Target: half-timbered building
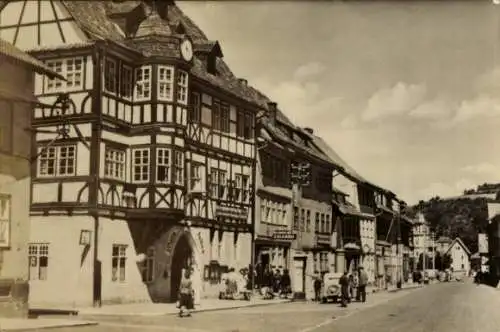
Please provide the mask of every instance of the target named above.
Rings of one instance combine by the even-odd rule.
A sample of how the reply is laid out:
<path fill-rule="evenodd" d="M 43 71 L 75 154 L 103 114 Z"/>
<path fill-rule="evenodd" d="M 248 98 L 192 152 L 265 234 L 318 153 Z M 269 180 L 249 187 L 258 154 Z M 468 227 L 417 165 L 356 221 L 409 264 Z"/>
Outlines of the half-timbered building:
<path fill-rule="evenodd" d="M 221 273 L 232 267 L 238 270 L 251 262 L 253 187 L 255 167 L 255 118 L 258 111 L 268 109 L 262 97 L 243 80 L 236 77 L 224 62 L 221 47 L 217 41 L 212 41 L 171 1 L 7 1 L 0 2 L 0 36 L 41 59 L 54 71 L 66 77 L 66 81 L 38 76 L 34 88 L 39 100 L 49 106 L 36 108 L 33 114 L 35 162 L 32 166 L 31 239 L 33 248 L 45 248 L 45 259 L 36 260 L 32 269 L 44 269 L 45 273 L 31 276 L 31 300 L 34 306 L 43 305 L 49 298 L 52 304 L 79 305 L 136 301 L 174 301 L 182 270 L 191 267 L 197 297 L 214 295 L 217 291 Z"/>

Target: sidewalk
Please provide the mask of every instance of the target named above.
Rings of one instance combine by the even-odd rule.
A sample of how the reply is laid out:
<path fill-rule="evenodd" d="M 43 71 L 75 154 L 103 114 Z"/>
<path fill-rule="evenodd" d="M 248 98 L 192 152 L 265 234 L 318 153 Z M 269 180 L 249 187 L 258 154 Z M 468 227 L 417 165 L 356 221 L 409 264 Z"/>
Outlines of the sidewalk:
<path fill-rule="evenodd" d="M 97 323 L 88 321 L 76 320 L 63 319 L 47 318 L 27 319 L 17 318 L 0 318 L 0 331 L 18 331 L 37 330 L 52 328 L 73 327 L 86 326 L 97 325 Z"/>
<path fill-rule="evenodd" d="M 178 314 L 179 310 L 174 303 L 134 303 L 130 304 L 105 305 L 99 308 L 90 307 L 78 309 L 78 316 L 152 316 L 171 315 Z M 195 306 L 194 312 L 202 312 L 224 310 L 261 306 L 272 305 L 291 302 L 291 299 L 276 299 L 272 300 L 254 299 L 248 301 L 238 300 L 202 299 L 201 304 Z"/>
<path fill-rule="evenodd" d="M 402 288 L 398 288 L 394 285 L 389 286 L 387 289 L 383 288 L 377 288 L 373 287 L 367 288 L 367 293 L 371 293 L 390 292 L 396 292 L 405 290 L 410 289 L 425 287 L 425 285 L 416 283 L 412 283 L 410 284 L 404 284 L 403 283 Z"/>

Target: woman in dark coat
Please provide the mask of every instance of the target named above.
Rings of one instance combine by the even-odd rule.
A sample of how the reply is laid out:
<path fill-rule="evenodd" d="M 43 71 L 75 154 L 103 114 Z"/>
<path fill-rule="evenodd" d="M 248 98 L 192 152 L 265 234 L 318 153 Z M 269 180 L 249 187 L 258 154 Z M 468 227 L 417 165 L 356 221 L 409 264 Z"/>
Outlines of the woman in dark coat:
<path fill-rule="evenodd" d="M 347 271 L 339 278 L 339 283 L 341 287 L 341 306 L 343 307 L 347 307 L 347 304 L 349 300 L 349 295 L 350 281 L 348 277 Z"/>

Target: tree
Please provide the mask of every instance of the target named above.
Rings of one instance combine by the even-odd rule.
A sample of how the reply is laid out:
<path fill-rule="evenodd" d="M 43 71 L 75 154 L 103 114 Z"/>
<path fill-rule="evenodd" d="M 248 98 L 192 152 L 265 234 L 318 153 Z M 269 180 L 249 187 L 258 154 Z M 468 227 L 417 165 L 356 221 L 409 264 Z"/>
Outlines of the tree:
<path fill-rule="evenodd" d="M 442 266 L 443 270 L 445 270 L 451 268 L 452 262 L 452 258 L 450 254 L 445 254 L 442 258 Z"/>
<path fill-rule="evenodd" d="M 417 264 L 417 270 L 431 269 L 432 267 L 432 257 L 427 254 L 426 255 L 426 263 L 424 268 L 423 265 L 424 254 L 420 254 L 419 257 Z"/>
<path fill-rule="evenodd" d="M 451 238 L 460 237 L 469 249 L 473 252 L 477 251 L 477 233 L 484 232 L 488 224 L 487 218 L 488 218 L 487 204 L 488 200 L 485 198 L 474 198 L 462 197 L 454 199 L 442 199 L 437 196 L 427 201 L 421 201 L 411 209 L 413 213 L 418 210 L 423 212 L 426 219 L 438 237 L 443 235 Z"/>

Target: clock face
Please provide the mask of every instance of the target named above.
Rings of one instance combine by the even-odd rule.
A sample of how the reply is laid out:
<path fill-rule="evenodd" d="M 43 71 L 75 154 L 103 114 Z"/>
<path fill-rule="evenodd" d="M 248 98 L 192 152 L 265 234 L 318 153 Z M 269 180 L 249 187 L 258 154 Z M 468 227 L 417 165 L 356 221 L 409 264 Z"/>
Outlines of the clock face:
<path fill-rule="evenodd" d="M 193 49 L 191 41 L 188 39 L 186 39 L 182 41 L 180 47 L 181 55 L 185 61 L 191 61 L 191 60 L 193 56 Z"/>

